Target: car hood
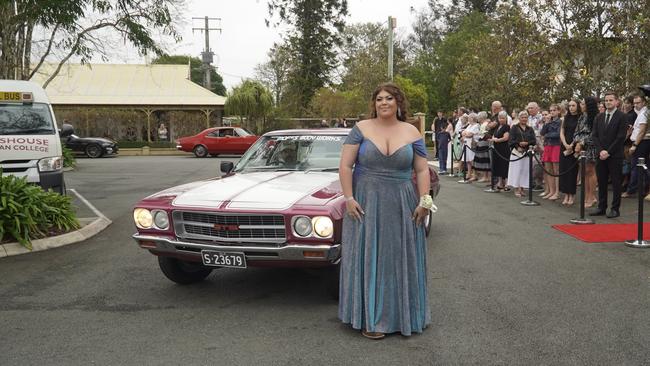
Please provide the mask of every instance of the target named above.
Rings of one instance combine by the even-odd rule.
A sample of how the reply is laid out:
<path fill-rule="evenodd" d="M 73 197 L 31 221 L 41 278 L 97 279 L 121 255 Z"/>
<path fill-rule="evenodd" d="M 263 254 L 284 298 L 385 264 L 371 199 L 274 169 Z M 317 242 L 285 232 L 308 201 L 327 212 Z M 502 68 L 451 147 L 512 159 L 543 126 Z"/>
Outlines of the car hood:
<path fill-rule="evenodd" d="M 76 139 L 75 140 L 75 141 L 87 143 L 97 143 L 101 144 L 105 143 L 114 144 L 116 142 L 109 139 L 104 138 L 88 137 L 80 137 Z"/>
<path fill-rule="evenodd" d="M 300 204 L 320 206 L 326 205 L 330 200 L 340 195 L 340 185 L 338 181 L 338 174 L 329 172 L 288 172 L 259 172 L 238 174 L 209 182 L 180 193 L 172 202 L 173 206 L 220 209 L 244 210 L 248 209 L 261 210 L 285 210 L 296 204 Z"/>

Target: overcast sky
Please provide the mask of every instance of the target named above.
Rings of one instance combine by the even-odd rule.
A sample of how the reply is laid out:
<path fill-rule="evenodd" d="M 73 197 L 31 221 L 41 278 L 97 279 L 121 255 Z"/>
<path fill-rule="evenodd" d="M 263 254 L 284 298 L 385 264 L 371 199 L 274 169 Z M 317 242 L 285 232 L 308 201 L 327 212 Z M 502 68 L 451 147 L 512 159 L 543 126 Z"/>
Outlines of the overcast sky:
<path fill-rule="evenodd" d="M 211 21 L 211 27 L 223 29 L 221 33 L 210 32 L 210 45 L 215 54 L 214 65 L 223 77 L 227 89 L 237 84 L 244 78 L 254 77 L 254 66 L 267 60 L 267 52 L 274 42 L 280 41 L 280 30 L 266 27 L 264 21 L 268 16 L 266 0 L 188 0 L 188 8 L 185 13 L 187 24 L 183 31 L 183 40 L 180 44 L 170 48 L 169 52 L 175 54 L 190 54 L 199 57 L 204 45 L 204 35 L 200 32 L 192 32 L 192 27 L 203 27 L 204 20 L 191 20 L 192 17 L 204 17 L 221 18 L 221 22 Z M 389 15 L 397 18 L 398 31 L 410 34 L 413 15 L 410 8 L 419 9 L 427 8 L 427 0 L 348 0 L 349 12 L 347 23 L 374 22 L 386 22 Z M 127 62 L 138 62 L 137 60 L 131 60 Z M 139 62 L 145 62 L 142 58 Z"/>

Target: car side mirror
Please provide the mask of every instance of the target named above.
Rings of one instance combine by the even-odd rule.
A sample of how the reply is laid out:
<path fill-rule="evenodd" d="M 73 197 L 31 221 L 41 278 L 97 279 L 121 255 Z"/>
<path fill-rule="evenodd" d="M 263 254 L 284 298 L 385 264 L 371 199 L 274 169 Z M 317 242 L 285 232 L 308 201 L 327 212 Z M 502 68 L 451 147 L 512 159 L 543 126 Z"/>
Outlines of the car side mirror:
<path fill-rule="evenodd" d="M 234 166 L 233 162 L 229 161 L 223 161 L 222 163 L 221 161 L 220 168 L 221 172 L 225 174 L 228 174 L 232 172 L 234 168 Z"/>
<path fill-rule="evenodd" d="M 63 124 L 61 129 L 59 133 L 60 135 L 60 137 L 67 137 L 73 134 L 74 134 L 74 129 L 72 125 L 68 124 Z"/>

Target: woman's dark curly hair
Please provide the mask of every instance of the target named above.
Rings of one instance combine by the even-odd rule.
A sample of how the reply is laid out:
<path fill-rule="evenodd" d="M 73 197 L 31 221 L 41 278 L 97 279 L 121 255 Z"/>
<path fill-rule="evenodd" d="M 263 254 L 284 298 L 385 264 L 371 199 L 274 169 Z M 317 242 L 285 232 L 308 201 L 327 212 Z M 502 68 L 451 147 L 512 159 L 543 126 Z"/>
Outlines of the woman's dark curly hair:
<path fill-rule="evenodd" d="M 598 105 L 599 101 L 596 97 L 592 96 L 588 96 L 584 98 L 585 102 L 586 110 L 586 119 L 587 125 L 591 130 L 593 127 L 593 123 L 596 116 L 599 112 L 598 109 Z"/>
<path fill-rule="evenodd" d="M 390 94 L 396 99 L 398 109 L 397 116 L 397 120 L 407 122 L 408 110 L 409 104 L 404 94 L 400 88 L 393 83 L 388 82 L 379 85 L 375 90 L 372 95 L 369 106 L 371 118 L 377 118 L 377 112 L 376 108 L 375 103 L 377 96 L 381 91 L 385 91 Z"/>

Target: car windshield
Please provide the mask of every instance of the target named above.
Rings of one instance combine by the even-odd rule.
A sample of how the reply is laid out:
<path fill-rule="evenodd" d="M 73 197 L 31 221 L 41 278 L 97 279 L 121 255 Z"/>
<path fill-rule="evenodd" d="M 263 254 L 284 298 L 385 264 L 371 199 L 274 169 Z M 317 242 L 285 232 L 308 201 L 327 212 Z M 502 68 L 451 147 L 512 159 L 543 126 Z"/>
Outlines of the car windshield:
<path fill-rule="evenodd" d="M 51 134 L 55 133 L 52 119 L 48 105 L 41 103 L 26 104 L 0 103 L 0 135 L 26 135 Z"/>
<path fill-rule="evenodd" d="M 253 135 L 252 133 L 245 129 L 241 128 L 235 128 L 235 130 L 239 136 L 246 137 L 244 136 L 249 136 Z"/>
<path fill-rule="evenodd" d="M 267 170 L 314 171 L 338 170 L 342 146 L 345 136 L 339 135 L 294 135 L 292 136 L 262 136 L 242 157 L 235 168 L 235 172 L 247 172 Z"/>

